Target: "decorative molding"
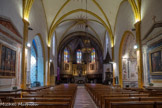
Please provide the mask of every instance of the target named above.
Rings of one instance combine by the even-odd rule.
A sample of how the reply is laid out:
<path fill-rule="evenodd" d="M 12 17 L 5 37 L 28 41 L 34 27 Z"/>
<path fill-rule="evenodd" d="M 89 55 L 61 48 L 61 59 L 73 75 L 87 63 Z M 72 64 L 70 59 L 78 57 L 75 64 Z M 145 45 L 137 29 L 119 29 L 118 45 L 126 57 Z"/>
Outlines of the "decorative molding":
<path fill-rule="evenodd" d="M 160 22 L 158 22 L 152 25 L 152 26 L 147 33 L 142 40 L 142 41 L 146 40 L 153 31 L 154 29 L 162 27 L 162 21 Z"/>
<path fill-rule="evenodd" d="M 154 83 L 162 83 L 162 80 L 153 80 L 152 78 L 151 82 Z"/>
<path fill-rule="evenodd" d="M 20 41 L 15 38 L 8 33 L 4 31 L 0 28 L 0 32 L 6 36 L 10 39 L 16 41 L 17 43 L 22 44 L 22 41 Z"/>
<path fill-rule="evenodd" d="M 8 38 L 8 40 L 16 41 L 14 42 L 17 43 L 22 44 L 22 37 L 12 22 L 12 21 L 6 18 L 0 17 L 0 33 L 2 33 L 3 34 L 1 40 L 3 38 L 5 38 L 3 39 Z"/>
<path fill-rule="evenodd" d="M 3 19 L 5 18 L 0 17 L 0 24 L 7 28 L 8 29 L 15 34 L 20 38 L 22 39 L 22 37 L 18 31 L 17 30 L 13 23 L 9 20 L 7 19 Z"/>

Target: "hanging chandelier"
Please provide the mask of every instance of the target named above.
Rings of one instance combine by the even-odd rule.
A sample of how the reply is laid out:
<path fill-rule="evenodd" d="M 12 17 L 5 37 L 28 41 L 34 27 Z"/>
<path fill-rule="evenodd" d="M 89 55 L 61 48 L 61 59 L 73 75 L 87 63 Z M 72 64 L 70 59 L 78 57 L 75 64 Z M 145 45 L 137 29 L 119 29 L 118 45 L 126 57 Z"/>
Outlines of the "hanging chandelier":
<path fill-rule="evenodd" d="M 84 41 L 84 47 L 80 50 L 84 53 L 91 53 L 92 51 L 91 44 L 89 43 L 91 43 L 89 38 L 88 37 L 88 25 L 87 22 L 88 22 L 87 18 L 88 20 L 87 15 L 87 0 L 86 1 L 86 13 L 85 26 L 85 35 L 86 39 Z"/>
<path fill-rule="evenodd" d="M 91 53 L 92 52 L 91 43 L 90 45 L 90 40 L 89 39 L 85 39 L 84 42 L 84 47 L 81 49 L 83 53 Z"/>

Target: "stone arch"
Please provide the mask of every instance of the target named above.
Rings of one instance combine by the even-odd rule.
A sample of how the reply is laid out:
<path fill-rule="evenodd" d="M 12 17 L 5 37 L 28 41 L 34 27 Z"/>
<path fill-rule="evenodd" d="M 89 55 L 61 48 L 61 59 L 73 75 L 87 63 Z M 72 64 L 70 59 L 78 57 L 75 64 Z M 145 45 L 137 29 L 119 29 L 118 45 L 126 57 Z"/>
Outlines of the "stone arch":
<path fill-rule="evenodd" d="M 136 39 L 132 32 L 128 31 L 125 31 L 125 32 L 122 37 L 121 44 L 120 42 L 119 55 L 119 83 L 121 86 L 122 88 L 123 86 L 123 75 L 123 71 L 125 72 L 124 75 L 125 73 L 126 74 L 128 75 L 124 77 L 124 80 L 129 80 L 130 77 L 134 78 L 136 76 L 133 76 L 134 73 L 129 73 L 129 68 L 130 67 L 128 67 L 123 67 L 127 65 L 124 60 L 126 60 L 129 64 L 129 60 L 132 61 L 137 62 L 136 51 L 137 50 L 133 49 L 133 47 L 136 43 Z M 136 79 L 138 82 L 138 75 L 137 73 L 137 79 Z M 130 43 L 131 41 L 131 45 L 128 45 L 128 43 Z M 127 72 L 125 69 L 125 71 L 124 70 L 124 69 L 125 68 L 128 70 Z M 127 53 L 127 55 L 123 55 L 125 54 Z M 135 70 L 137 70 L 136 68 Z M 132 74 L 132 76 L 130 75 Z"/>

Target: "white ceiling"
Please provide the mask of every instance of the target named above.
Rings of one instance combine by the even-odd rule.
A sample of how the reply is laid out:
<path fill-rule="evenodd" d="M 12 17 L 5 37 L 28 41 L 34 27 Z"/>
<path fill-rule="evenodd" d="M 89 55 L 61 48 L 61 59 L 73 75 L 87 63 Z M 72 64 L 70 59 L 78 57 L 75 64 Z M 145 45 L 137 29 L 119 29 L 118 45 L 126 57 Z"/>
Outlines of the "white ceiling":
<path fill-rule="evenodd" d="M 48 28 L 50 31 L 50 28 L 55 17 L 56 17 L 56 19 L 53 24 L 54 24 L 65 14 L 71 11 L 78 9 L 82 9 L 90 11 L 94 13 L 101 19 L 105 22 L 107 26 L 113 30 L 114 29 L 115 21 L 118 9 L 120 4 L 123 0 L 87 0 L 87 7 L 86 4 L 86 0 L 42 0 L 43 2 L 46 15 L 47 19 Z M 88 24 L 88 26 L 89 26 L 87 31 L 95 37 L 103 44 L 104 42 L 104 38 L 106 29 L 105 28 L 100 20 L 93 16 L 88 13 L 82 12 L 83 11 L 78 11 L 78 12 L 70 14 L 66 17 L 60 20 L 63 22 L 59 24 L 55 30 L 57 34 L 58 44 L 63 38 L 63 37 L 73 32 L 80 31 L 85 31 L 85 24 Z M 57 17 L 56 16 L 60 9 L 61 10 Z M 108 24 L 107 20 L 107 18 L 110 24 L 111 25 Z M 64 7 L 63 5 L 66 3 L 66 4 Z M 62 7 L 64 8 L 61 9 L 61 7 Z M 101 6 L 102 10 L 100 8 Z M 102 11 L 103 9 L 103 13 Z M 105 16 L 104 14 L 105 12 Z"/>

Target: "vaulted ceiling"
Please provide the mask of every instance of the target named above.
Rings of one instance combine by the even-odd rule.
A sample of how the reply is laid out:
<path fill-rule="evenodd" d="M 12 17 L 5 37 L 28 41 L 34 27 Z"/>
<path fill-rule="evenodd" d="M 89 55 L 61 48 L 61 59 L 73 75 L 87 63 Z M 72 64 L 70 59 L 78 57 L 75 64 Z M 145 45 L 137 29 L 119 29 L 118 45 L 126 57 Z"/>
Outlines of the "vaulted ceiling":
<path fill-rule="evenodd" d="M 98 39 L 102 44 L 103 46 L 105 33 L 107 30 L 108 27 L 113 33 L 114 30 L 115 22 L 120 3 L 124 0 L 42 0 L 43 2 L 44 7 L 46 15 L 48 27 L 48 31 L 51 31 L 52 29 L 56 32 L 57 36 L 57 39 L 58 43 L 67 35 L 74 32 L 81 31 L 85 31 L 89 33 Z M 87 25 L 88 27 L 87 26 L 88 29 L 86 31 L 85 26 Z"/>

